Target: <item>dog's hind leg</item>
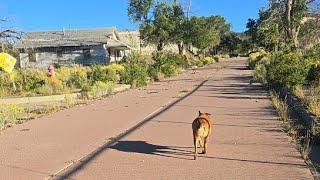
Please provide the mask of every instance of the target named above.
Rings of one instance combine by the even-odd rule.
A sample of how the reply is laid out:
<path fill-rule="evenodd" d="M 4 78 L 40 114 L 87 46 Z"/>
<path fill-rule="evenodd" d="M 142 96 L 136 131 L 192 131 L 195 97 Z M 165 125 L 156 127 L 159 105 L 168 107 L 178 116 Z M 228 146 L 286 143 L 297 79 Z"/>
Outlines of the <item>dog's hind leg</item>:
<path fill-rule="evenodd" d="M 209 137 L 210 136 L 208 136 L 204 138 L 204 145 L 203 154 L 206 154 L 207 152 L 208 145 Z"/>
<path fill-rule="evenodd" d="M 198 140 L 194 134 L 194 139 L 193 137 L 194 143 L 194 160 L 196 160 L 197 156 L 197 150 L 198 144 Z"/>
<path fill-rule="evenodd" d="M 198 146 L 198 148 L 203 148 L 204 146 L 204 142 L 202 138 L 199 138 L 198 143 L 199 141 Z"/>

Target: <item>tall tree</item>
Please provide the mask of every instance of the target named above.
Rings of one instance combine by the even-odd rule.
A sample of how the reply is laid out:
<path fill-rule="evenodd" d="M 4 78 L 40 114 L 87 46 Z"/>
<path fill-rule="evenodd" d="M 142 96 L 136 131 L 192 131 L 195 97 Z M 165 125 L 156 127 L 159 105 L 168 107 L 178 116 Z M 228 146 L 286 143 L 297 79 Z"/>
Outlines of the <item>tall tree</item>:
<path fill-rule="evenodd" d="M 271 50 L 276 50 L 280 48 L 290 47 L 294 47 L 296 49 L 299 45 L 299 37 L 300 31 L 303 21 L 307 14 L 310 3 L 316 0 L 269 0 L 269 7 L 260 11 L 259 18 L 256 22 L 257 30 L 256 42 L 260 45 L 264 46 Z M 247 23 L 248 26 L 254 25 L 253 21 Z M 248 28 L 248 34 L 255 28 Z"/>
<path fill-rule="evenodd" d="M 128 11 L 131 20 L 140 23 L 140 33 L 143 40 L 148 43 L 152 43 L 157 45 L 157 50 L 159 51 L 163 50 L 164 45 L 171 43 L 177 44 L 180 54 L 183 54 L 185 45 L 190 44 L 200 49 L 201 51 L 215 47 L 218 45 L 222 37 L 230 32 L 230 25 L 226 23 L 225 19 L 221 16 L 199 17 L 194 17 L 188 18 L 181 5 L 177 0 L 174 0 L 169 3 L 165 1 L 160 1 L 154 2 L 151 0 L 130 0 Z M 189 2 L 191 6 L 191 0 Z"/>
<path fill-rule="evenodd" d="M 0 30 L 0 47 L 2 51 L 7 52 L 16 57 L 17 57 L 17 53 L 15 49 L 14 51 L 13 44 L 15 43 L 20 39 L 22 34 L 19 30 L 9 27 L 7 27 L 6 23 L 8 23 L 8 20 L 4 18 L 2 19 L 0 19 L 0 23 L 2 24 L 2 28 Z"/>
<path fill-rule="evenodd" d="M 186 40 L 201 51 L 211 48 L 219 44 L 220 40 L 219 31 L 211 26 L 209 22 L 209 18 L 203 17 L 194 17 L 196 16 L 192 17 L 188 23 L 188 37 L 190 37 Z"/>
<path fill-rule="evenodd" d="M 257 21 L 253 19 L 248 19 L 246 26 L 247 30 L 245 32 L 246 35 L 249 36 L 252 42 L 255 43 L 257 35 L 258 25 Z"/>
<path fill-rule="evenodd" d="M 151 8 L 152 8 L 154 1 L 152 0 L 131 0 L 129 1 L 128 14 L 129 16 L 131 21 L 134 22 L 139 22 L 139 23 L 148 21 Z"/>
<path fill-rule="evenodd" d="M 159 1 L 155 3 L 151 0 L 130 0 L 128 11 L 129 16 L 132 21 L 140 23 L 140 28 L 141 38 L 148 43 L 152 43 L 157 45 L 157 50 L 161 51 L 166 43 L 174 43 L 178 45 L 179 49 L 182 53 L 183 43 L 183 38 L 181 30 L 185 15 L 181 7 L 177 1 L 174 1 L 173 4 Z"/>
<path fill-rule="evenodd" d="M 287 42 L 291 43 L 295 46 L 293 47 L 298 47 L 298 37 L 300 30 L 303 18 L 305 17 L 307 10 L 308 1 L 306 0 L 285 0 L 285 20 L 286 38 Z"/>
<path fill-rule="evenodd" d="M 175 40 L 176 38 L 174 33 L 176 29 L 178 18 L 179 17 L 175 17 L 175 10 L 174 6 L 169 5 L 165 3 L 158 3 L 154 8 L 153 19 L 150 21 L 145 23 L 140 27 L 141 37 L 147 42 L 157 44 L 157 48 L 159 51 L 163 50 L 164 45 Z"/>

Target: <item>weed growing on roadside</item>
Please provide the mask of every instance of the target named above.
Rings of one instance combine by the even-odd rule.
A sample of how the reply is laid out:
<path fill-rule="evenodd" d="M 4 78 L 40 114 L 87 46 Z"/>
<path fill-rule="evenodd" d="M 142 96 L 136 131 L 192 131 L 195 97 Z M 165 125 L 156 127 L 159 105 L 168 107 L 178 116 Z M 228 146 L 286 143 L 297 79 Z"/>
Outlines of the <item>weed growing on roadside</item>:
<path fill-rule="evenodd" d="M 0 130 L 5 128 L 5 127 L 14 125 L 15 124 L 19 124 L 21 123 L 27 118 L 28 114 L 23 106 L 18 105 L 14 104 L 9 104 L 11 105 L 0 105 Z"/>

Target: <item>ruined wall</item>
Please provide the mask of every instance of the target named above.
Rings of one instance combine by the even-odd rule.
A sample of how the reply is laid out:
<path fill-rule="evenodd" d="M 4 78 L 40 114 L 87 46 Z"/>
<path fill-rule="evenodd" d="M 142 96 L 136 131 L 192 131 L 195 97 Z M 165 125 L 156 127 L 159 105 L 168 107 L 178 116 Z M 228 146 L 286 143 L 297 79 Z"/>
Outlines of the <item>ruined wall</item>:
<path fill-rule="evenodd" d="M 20 65 L 23 69 L 24 67 L 41 68 L 46 68 L 51 64 L 57 64 L 65 66 L 71 66 L 77 64 L 87 65 L 100 64 L 106 64 L 110 63 L 110 61 L 108 53 L 103 45 L 99 45 L 101 46 L 94 46 L 90 47 L 90 50 L 91 58 L 85 58 L 83 52 L 83 48 L 79 47 L 75 49 L 69 50 L 71 49 L 63 49 L 62 47 L 63 52 L 62 53 L 62 57 L 58 57 L 57 55 L 57 51 L 55 50 L 48 51 L 40 50 L 36 51 L 36 62 L 30 62 L 29 59 L 28 53 L 20 53 Z"/>
<path fill-rule="evenodd" d="M 151 54 L 156 51 L 157 51 L 157 46 L 152 44 L 149 44 L 146 46 L 141 47 L 141 52 L 144 54 Z M 164 52 L 175 53 L 179 53 L 179 50 L 177 45 L 175 44 L 167 44 L 169 45 L 165 45 L 163 50 Z"/>

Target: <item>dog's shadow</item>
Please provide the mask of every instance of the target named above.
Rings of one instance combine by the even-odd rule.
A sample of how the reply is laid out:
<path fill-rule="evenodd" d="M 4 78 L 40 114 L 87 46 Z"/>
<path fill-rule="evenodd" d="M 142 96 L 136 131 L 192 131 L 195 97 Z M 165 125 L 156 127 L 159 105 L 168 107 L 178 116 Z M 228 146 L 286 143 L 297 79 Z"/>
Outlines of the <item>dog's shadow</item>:
<path fill-rule="evenodd" d="M 139 153 L 143 154 L 160 156 L 168 158 L 172 158 L 186 160 L 193 160 L 193 147 L 188 147 L 168 146 L 164 146 L 151 144 L 145 141 L 118 141 L 115 145 L 111 146 L 110 149 L 114 149 L 123 152 Z M 203 155 L 205 156 L 200 156 L 207 159 L 214 159 L 235 162 L 240 162 L 260 164 L 282 165 L 289 166 L 296 166 L 305 168 L 307 166 L 303 163 L 297 163 L 277 161 L 264 161 L 252 159 L 247 159 L 233 158 L 223 157 L 207 156 Z"/>
<path fill-rule="evenodd" d="M 115 145 L 111 146 L 110 149 L 114 149 L 123 152 L 129 152 L 145 154 L 161 156 L 165 157 L 172 158 L 187 160 L 193 160 L 193 152 L 191 149 L 194 147 L 186 147 L 168 146 L 164 146 L 151 144 L 145 141 L 118 141 Z"/>

